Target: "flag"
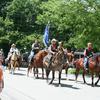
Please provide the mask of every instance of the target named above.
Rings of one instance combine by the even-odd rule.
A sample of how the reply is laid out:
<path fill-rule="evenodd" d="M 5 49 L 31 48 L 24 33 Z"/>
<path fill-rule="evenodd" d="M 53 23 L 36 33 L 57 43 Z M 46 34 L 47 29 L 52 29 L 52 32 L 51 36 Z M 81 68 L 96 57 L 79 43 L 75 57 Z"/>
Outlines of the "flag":
<path fill-rule="evenodd" d="M 48 48 L 49 40 L 49 24 L 47 24 L 45 28 L 45 30 L 43 38 L 43 42 L 46 48 L 47 46 Z"/>

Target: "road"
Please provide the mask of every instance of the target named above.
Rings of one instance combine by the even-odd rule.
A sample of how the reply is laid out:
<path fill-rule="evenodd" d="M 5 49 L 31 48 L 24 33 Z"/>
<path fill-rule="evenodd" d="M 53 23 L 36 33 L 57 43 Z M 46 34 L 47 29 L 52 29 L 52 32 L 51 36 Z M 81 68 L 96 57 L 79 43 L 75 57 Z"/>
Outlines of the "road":
<path fill-rule="evenodd" d="M 46 81 L 46 80 L 41 78 L 37 79 L 34 78 L 32 73 L 31 72 L 29 77 L 26 76 L 26 70 L 25 68 L 21 68 L 20 71 L 16 70 L 14 75 L 9 74 L 8 70 L 5 71 L 4 74 L 5 87 L 4 88 L 1 95 L 1 100 L 99 100 L 100 98 L 100 84 L 99 82 L 99 86 L 95 87 L 91 87 L 90 85 L 83 84 L 82 78 L 83 77 L 79 76 L 77 84 L 74 80 L 74 75 L 68 75 L 67 79 L 66 81 L 66 77 L 64 73 L 62 73 L 62 78 L 61 83 L 62 83 L 60 87 L 58 87 L 57 83 L 58 81 L 57 76 L 58 76 L 56 72 L 56 78 L 53 85 L 48 85 Z M 86 77 L 86 81 L 89 83 L 91 82 L 90 77 Z M 41 74 L 38 76 L 41 77 Z"/>

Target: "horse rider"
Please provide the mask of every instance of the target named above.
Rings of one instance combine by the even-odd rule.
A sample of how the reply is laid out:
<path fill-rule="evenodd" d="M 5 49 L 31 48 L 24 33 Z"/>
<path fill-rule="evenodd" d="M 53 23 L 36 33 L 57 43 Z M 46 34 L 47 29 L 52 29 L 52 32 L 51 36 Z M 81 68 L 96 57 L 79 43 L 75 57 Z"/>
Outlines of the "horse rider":
<path fill-rule="evenodd" d="M 64 63 L 66 64 L 67 57 L 66 54 L 66 50 L 65 50 L 63 45 L 63 41 L 59 42 L 58 48 L 58 52 L 59 50 L 64 52 Z"/>
<path fill-rule="evenodd" d="M 1 51 L 0 52 L 0 61 L 2 64 L 4 59 Z"/>
<path fill-rule="evenodd" d="M 1 53 L 4 58 L 4 54 L 3 49 L 0 49 L 0 55 Z"/>
<path fill-rule="evenodd" d="M 51 42 L 51 44 L 48 48 L 49 52 L 53 55 L 54 54 L 58 51 L 57 48 L 57 40 L 56 39 L 52 39 Z"/>
<path fill-rule="evenodd" d="M 15 51 L 17 55 L 20 56 L 20 53 L 18 49 L 17 49 L 15 44 L 13 43 L 11 46 L 10 50 L 8 54 L 7 60 L 8 60 L 9 62 L 10 58 Z"/>
<path fill-rule="evenodd" d="M 88 70 L 89 64 L 89 58 L 92 57 L 93 57 L 93 50 L 92 43 L 89 42 L 87 45 L 87 47 L 84 51 L 84 67 L 87 71 Z"/>
<path fill-rule="evenodd" d="M 52 39 L 51 42 L 51 44 L 48 48 L 49 53 L 47 54 L 49 55 L 47 61 L 49 64 L 49 68 L 52 61 L 53 56 L 55 55 L 58 50 L 57 41 L 56 39 Z"/>
<path fill-rule="evenodd" d="M 37 52 L 38 54 L 38 52 L 40 48 L 39 42 L 36 40 L 32 45 L 32 49 L 28 58 L 29 59 L 29 63 L 31 63 L 32 59 Z"/>
<path fill-rule="evenodd" d="M 64 52 L 63 42 L 61 42 L 63 41 L 59 42 L 58 49 L 59 50 L 63 50 Z"/>

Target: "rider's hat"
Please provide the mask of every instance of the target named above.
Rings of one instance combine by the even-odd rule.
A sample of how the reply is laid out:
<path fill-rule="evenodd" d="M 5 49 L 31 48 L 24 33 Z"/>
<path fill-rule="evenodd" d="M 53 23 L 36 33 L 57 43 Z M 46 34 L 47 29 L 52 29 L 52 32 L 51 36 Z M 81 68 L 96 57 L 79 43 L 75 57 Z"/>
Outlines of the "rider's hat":
<path fill-rule="evenodd" d="M 63 44 L 62 40 L 61 42 L 60 40 L 59 45 Z"/>
<path fill-rule="evenodd" d="M 53 39 L 52 38 L 51 43 L 53 42 L 57 42 L 57 40 L 55 39 Z"/>
<path fill-rule="evenodd" d="M 87 43 L 88 46 L 93 44 L 90 42 Z"/>
<path fill-rule="evenodd" d="M 15 47 L 16 45 L 14 43 L 10 46 L 12 47 Z"/>

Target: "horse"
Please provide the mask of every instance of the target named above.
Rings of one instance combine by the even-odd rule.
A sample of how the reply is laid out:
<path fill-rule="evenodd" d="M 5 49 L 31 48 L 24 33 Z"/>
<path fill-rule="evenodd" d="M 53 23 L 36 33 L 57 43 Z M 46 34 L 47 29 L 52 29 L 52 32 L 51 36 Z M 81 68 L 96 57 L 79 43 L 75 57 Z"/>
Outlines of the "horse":
<path fill-rule="evenodd" d="M 1 93 L 4 87 L 4 83 L 3 74 L 2 61 L 0 59 L 0 93 Z"/>
<path fill-rule="evenodd" d="M 28 67 L 28 58 L 30 53 L 28 52 L 26 52 L 22 54 L 22 67 Z"/>
<path fill-rule="evenodd" d="M 63 50 L 59 50 L 55 55 L 53 55 L 51 60 L 49 64 L 48 61 L 47 63 L 46 56 L 43 61 L 43 65 L 44 65 L 46 69 L 47 83 L 48 81 L 48 77 L 51 70 L 52 72 L 52 79 L 49 84 L 52 84 L 55 76 L 55 71 L 58 71 L 59 73 L 59 83 L 58 83 L 60 86 L 61 75 L 64 63 L 64 51 Z M 47 54 L 47 56 L 48 56 L 48 55 Z"/>
<path fill-rule="evenodd" d="M 68 73 L 68 71 L 69 68 L 73 68 L 75 66 L 73 65 L 74 59 L 74 54 L 71 52 L 67 52 L 66 55 L 66 62 L 67 60 L 66 67 L 64 64 L 64 66 L 66 73 L 66 77 Z"/>
<path fill-rule="evenodd" d="M 21 63 L 20 59 L 21 60 L 20 56 L 18 56 L 16 52 L 13 52 L 12 57 L 11 55 L 10 61 L 8 65 L 9 73 L 10 71 L 13 75 L 16 68 L 17 66 L 19 70 L 19 68 Z"/>
<path fill-rule="evenodd" d="M 88 63 L 89 71 L 91 75 L 91 78 L 92 78 L 92 83 L 91 83 L 92 86 L 94 86 L 94 75 L 96 73 L 98 75 L 99 78 L 98 78 L 97 82 L 95 83 L 96 86 L 98 82 L 100 80 L 100 56 L 97 55 L 97 56 L 93 56 L 93 57 L 89 58 L 89 64 Z M 86 69 L 84 68 L 84 64 L 83 63 L 84 63 L 84 58 L 77 59 L 76 61 L 74 61 L 74 64 L 76 69 L 76 73 L 75 73 L 76 79 L 75 80 L 77 81 L 78 75 L 81 68 L 84 71 L 82 73 L 84 83 L 86 83 L 85 76 L 86 73 L 87 73 Z M 98 58 L 98 61 L 97 61 L 97 58 Z M 99 63 L 99 64 L 98 63 Z M 97 65 L 98 64 L 98 65 Z"/>
<path fill-rule="evenodd" d="M 97 85 L 100 79 L 100 54 L 98 57 L 97 55 L 96 62 L 96 68 L 95 69 L 97 77 L 98 75 L 98 79 L 95 83 L 95 85 Z"/>
<path fill-rule="evenodd" d="M 33 67 L 34 77 L 36 73 L 37 75 L 37 79 L 38 77 L 38 68 L 41 68 L 42 70 L 42 78 L 44 78 L 44 72 L 43 59 L 48 53 L 48 51 L 44 50 L 40 50 L 34 57 L 32 60 L 31 64 L 28 66 L 28 68 L 27 77 L 29 74 L 29 72 Z"/>

